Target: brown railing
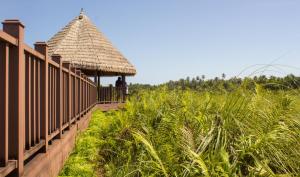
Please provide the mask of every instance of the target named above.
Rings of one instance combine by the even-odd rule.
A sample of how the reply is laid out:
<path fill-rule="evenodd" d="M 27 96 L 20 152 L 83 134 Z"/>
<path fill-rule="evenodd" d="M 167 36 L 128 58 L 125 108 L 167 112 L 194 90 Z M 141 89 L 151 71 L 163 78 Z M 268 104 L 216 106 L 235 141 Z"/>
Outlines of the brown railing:
<path fill-rule="evenodd" d="M 97 89 L 95 84 L 88 78 L 82 74 L 80 70 L 71 69 L 69 63 L 62 63 L 61 59 L 59 55 L 55 55 L 48 59 L 47 52 L 47 45 L 44 43 L 35 43 L 35 50 L 24 44 L 24 37 L 23 26 L 19 21 L 13 20 L 3 22 L 3 31 L 0 30 L 0 176 L 5 176 L 9 174 L 13 176 L 22 176 L 24 169 L 24 165 L 31 160 L 35 154 L 42 152 L 47 152 L 49 144 L 55 139 L 60 139 L 63 134 L 78 120 L 92 108 L 97 102 Z"/>
<path fill-rule="evenodd" d="M 99 102 L 101 104 L 116 103 L 120 103 L 125 102 L 126 98 L 126 87 L 115 87 L 109 86 L 107 87 L 100 87 L 100 91 Z"/>

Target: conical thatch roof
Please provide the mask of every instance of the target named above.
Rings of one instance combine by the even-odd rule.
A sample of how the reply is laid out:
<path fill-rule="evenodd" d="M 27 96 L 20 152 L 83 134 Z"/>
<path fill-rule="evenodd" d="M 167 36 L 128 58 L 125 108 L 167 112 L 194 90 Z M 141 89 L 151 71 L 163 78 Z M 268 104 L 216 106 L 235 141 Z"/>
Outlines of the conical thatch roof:
<path fill-rule="evenodd" d="M 99 71 L 103 73 L 111 74 L 113 73 L 117 74 L 134 75 L 136 71 L 133 65 L 115 48 L 113 46 L 99 30 L 92 23 L 86 15 L 81 12 L 80 15 L 73 20 L 66 26 L 60 31 L 56 34 L 48 41 L 49 49 L 49 56 L 56 54 L 61 55 L 63 62 L 68 62 L 74 67 L 93 72 L 94 71 Z"/>

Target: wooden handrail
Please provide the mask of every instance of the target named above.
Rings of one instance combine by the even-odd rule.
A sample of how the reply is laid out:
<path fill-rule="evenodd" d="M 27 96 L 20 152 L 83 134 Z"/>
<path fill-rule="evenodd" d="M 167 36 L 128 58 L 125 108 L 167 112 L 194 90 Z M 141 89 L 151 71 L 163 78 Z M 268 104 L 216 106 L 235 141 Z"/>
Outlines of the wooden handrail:
<path fill-rule="evenodd" d="M 122 103 L 126 101 L 126 88 L 128 87 L 117 87 L 107 86 L 105 87 L 101 86 L 100 89 L 100 95 L 99 102 L 103 104 L 104 103 L 108 104 L 109 103 Z"/>
<path fill-rule="evenodd" d="M 58 139 L 89 111 L 93 108 L 97 102 L 97 86 L 88 77 L 83 75 L 80 70 L 75 70 L 70 67 L 63 67 L 61 58 L 58 62 L 56 57 L 48 58 L 47 47 L 47 43 L 35 43 L 35 50 L 23 42 L 24 34 L 21 24 L 17 21 L 11 21 L 5 25 L 9 25 L 5 31 L 0 30 L 0 93 L 1 98 L 0 101 L 0 176 L 5 176 L 12 172 L 18 176 L 22 176 L 24 169 L 24 163 L 32 160 L 37 153 L 48 151 L 48 146 L 53 140 Z"/>
<path fill-rule="evenodd" d="M 15 46 L 18 46 L 18 39 L 17 39 L 14 37 L 6 33 L 1 30 L 0 31 L 0 39 L 5 41 Z"/>
<path fill-rule="evenodd" d="M 35 57 L 44 61 L 45 60 L 45 56 L 32 48 L 26 44 L 24 44 L 24 50 L 29 53 Z"/>

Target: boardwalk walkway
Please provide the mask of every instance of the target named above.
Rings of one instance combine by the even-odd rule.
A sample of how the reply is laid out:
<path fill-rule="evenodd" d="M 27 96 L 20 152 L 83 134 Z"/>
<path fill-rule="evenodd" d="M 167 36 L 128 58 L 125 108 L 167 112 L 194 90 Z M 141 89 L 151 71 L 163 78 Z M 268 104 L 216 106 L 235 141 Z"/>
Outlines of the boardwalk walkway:
<path fill-rule="evenodd" d="M 98 108 L 103 111 L 105 112 L 111 110 L 115 110 L 124 108 L 125 104 L 126 103 L 113 103 L 109 104 L 98 104 Z"/>

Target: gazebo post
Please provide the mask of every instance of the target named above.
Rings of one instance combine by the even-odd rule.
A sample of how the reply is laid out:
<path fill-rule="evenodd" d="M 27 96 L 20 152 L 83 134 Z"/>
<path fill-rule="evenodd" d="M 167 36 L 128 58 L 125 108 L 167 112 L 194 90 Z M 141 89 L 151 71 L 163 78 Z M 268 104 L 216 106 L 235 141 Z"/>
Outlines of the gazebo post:
<path fill-rule="evenodd" d="M 96 93 L 97 100 L 99 100 L 98 97 L 99 99 L 98 92 L 98 75 L 96 70 L 94 76 L 94 81 L 97 87 L 97 95 Z"/>
<path fill-rule="evenodd" d="M 100 74 L 98 71 L 98 81 L 97 79 L 98 83 L 97 81 L 98 95 L 98 102 L 100 102 Z"/>
<path fill-rule="evenodd" d="M 95 74 L 94 77 L 94 83 L 97 84 L 97 74 Z"/>
<path fill-rule="evenodd" d="M 123 98 L 123 102 L 127 101 L 126 100 L 126 86 L 125 81 L 126 83 L 126 79 L 125 75 L 122 75 L 122 84 L 123 82 L 122 89 L 123 94 L 122 92 Z"/>

